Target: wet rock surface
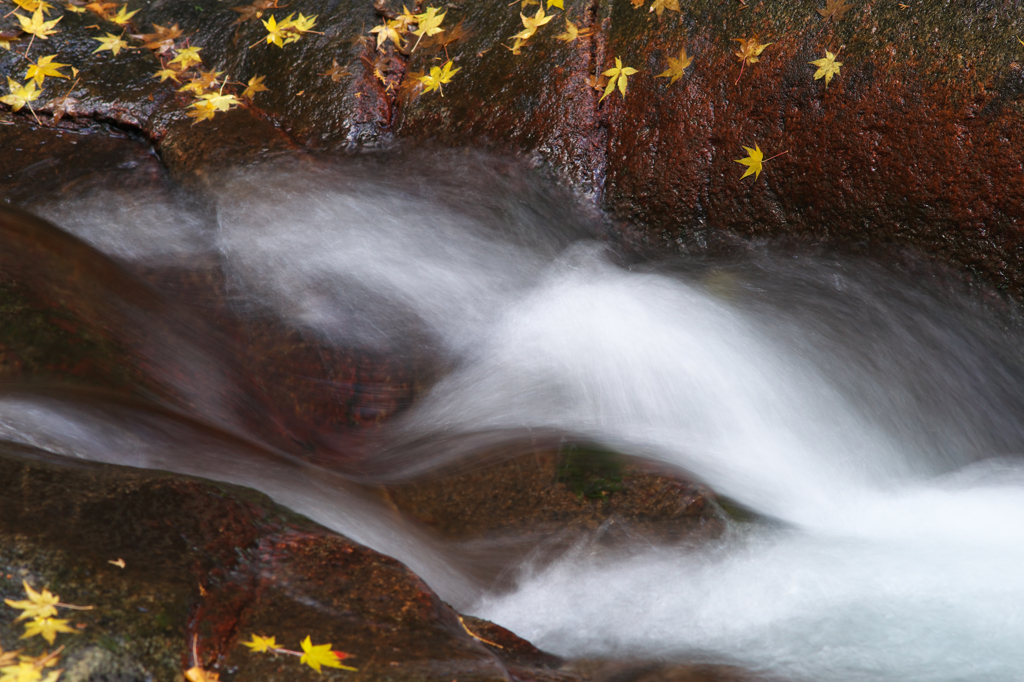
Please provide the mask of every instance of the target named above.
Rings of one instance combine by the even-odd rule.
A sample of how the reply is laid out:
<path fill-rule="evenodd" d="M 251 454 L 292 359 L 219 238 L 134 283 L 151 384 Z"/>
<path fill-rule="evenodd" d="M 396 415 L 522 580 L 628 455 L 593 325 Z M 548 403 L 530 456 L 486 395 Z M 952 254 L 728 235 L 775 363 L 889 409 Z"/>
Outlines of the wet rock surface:
<path fill-rule="evenodd" d="M 262 23 L 212 1 L 145 3 L 129 28 L 141 32 L 155 24 L 179 24 L 190 45 L 202 46 L 203 68 L 224 72 L 238 84 L 263 74 L 270 91 L 258 93 L 251 104 L 195 125 L 184 113 L 191 99 L 170 80 L 161 83 L 151 76 L 161 65 L 147 49 L 95 53 L 94 26 L 115 30 L 116 24 L 68 12 L 46 46 L 81 72 L 75 84 L 47 81 L 37 120 L 26 110 L 0 115 L 27 139 L 56 124 L 92 128 L 102 121 L 154 146 L 172 178 L 192 183 L 222 167 L 282 153 L 386 146 L 397 140 L 408 145 L 481 146 L 547 163 L 617 217 L 640 227 L 648 244 L 660 251 L 701 251 L 723 231 L 754 238 L 783 236 L 859 249 L 867 244 L 917 248 L 1012 293 L 1020 294 L 1021 266 L 1019 177 L 1024 83 L 1019 41 L 1024 21 L 1014 3 L 936 4 L 855 3 L 839 18 L 823 19 L 816 4 L 798 0 L 742 3 L 700 0 L 659 16 L 625 1 L 570 4 L 530 39 L 517 57 L 508 48 L 521 25 L 518 6 L 445 3 L 447 33 L 426 40 L 411 56 L 364 41 L 371 27 L 401 11 L 397 3 L 306 1 L 272 13 L 318 15 L 318 31 L 283 49 L 265 44 Z M 443 92 L 415 97 L 415 78 L 446 58 L 462 69 Z M 599 75 L 618 58 L 637 69 L 624 99 L 615 93 L 600 103 Z M 760 180 L 740 179 L 742 147 L 757 144 L 768 155 L 789 152 L 766 165 Z M 754 35 L 771 44 L 740 78 L 735 39 Z M 839 56 L 843 69 L 827 88 L 809 64 L 829 49 Z M 695 60 L 677 83 L 656 77 L 683 45 Z M 21 167 L 22 183 L 30 183 L 51 152 L 38 147 Z M 567 19 L 594 33 L 573 42 L 556 41 Z M 16 73 L 25 67 L 16 52 L 0 52 L 0 72 Z M 9 155 L 25 155 L 4 144 L 2 167 L 13 167 Z M 27 190 L 8 187 L 6 198 L 20 202 Z M 96 163 L 124 152 L 96 152 Z"/>
<path fill-rule="evenodd" d="M 621 536 L 642 537 L 657 543 L 700 542 L 722 536 L 728 516 L 710 489 L 690 481 L 672 468 L 591 446 L 573 445 L 511 456 L 496 452 L 474 460 L 469 471 L 435 472 L 420 480 L 387 486 L 388 497 L 400 511 L 450 540 L 532 536 L 552 537 L 566 532 L 574 539 L 599 532 L 607 542 Z"/>
<path fill-rule="evenodd" d="M 44 453 L 4 445 L 0 459 L 0 597 L 23 599 L 22 580 L 39 589 L 45 586 L 67 603 L 95 606 L 94 610 L 68 612 L 77 634 L 59 635 L 66 680 L 180 680 L 183 671 L 197 664 L 220 674 L 222 680 L 342 679 L 354 673 L 324 669 L 322 677 L 286 655 L 253 654 L 239 644 L 253 633 L 276 637 L 280 646 L 295 649 L 306 635 L 350 654 L 361 679 L 418 680 L 581 679 L 578 675 L 560 672 L 561 660 L 537 651 L 505 630 L 476 619 L 467 621 L 508 649 L 487 645 L 467 633 L 457 614 L 404 566 L 275 505 L 259 493 L 241 488 L 160 473 L 81 463 L 47 461 Z M 23 646 L 42 650 L 42 640 L 19 641 L 22 625 L 11 623 L 18 612 L 5 606 L 7 617 L 0 619 L 0 642 L 6 651 Z M 193 660 L 192 641 L 199 660 Z"/>

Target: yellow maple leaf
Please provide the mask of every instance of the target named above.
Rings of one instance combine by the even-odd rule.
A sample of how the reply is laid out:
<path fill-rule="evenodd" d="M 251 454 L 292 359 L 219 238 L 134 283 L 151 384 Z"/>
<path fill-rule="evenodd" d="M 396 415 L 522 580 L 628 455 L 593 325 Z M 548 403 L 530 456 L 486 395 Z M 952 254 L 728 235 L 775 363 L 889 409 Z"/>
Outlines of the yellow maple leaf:
<path fill-rule="evenodd" d="M 48 15 L 55 7 L 44 0 L 14 0 L 16 5 L 29 12 L 34 12 L 38 9 L 42 9 L 43 13 Z"/>
<path fill-rule="evenodd" d="M 122 37 L 108 32 L 104 37 L 96 38 L 92 38 L 100 43 L 100 46 L 93 51 L 95 53 L 106 50 L 111 51 L 115 56 L 118 55 L 120 50 L 129 47 L 128 43 L 120 38 Z"/>
<path fill-rule="evenodd" d="M 607 76 L 609 79 L 604 93 L 599 100 L 600 103 L 605 98 L 614 90 L 617 85 L 623 99 L 626 93 L 628 76 L 635 74 L 637 70 L 631 67 L 623 67 L 620 57 L 616 57 L 615 62 L 616 66 L 608 70 L 604 71 L 602 75 Z"/>
<path fill-rule="evenodd" d="M 16 601 L 5 598 L 5 603 L 10 607 L 21 610 L 22 614 L 17 618 L 15 622 L 28 618 L 44 618 L 56 615 L 57 611 L 56 607 L 60 598 L 44 588 L 41 592 L 35 592 L 27 582 L 23 580 L 23 587 L 29 599 Z M 13 93 L 18 83 L 8 76 L 8 83 Z M 39 97 L 37 93 L 35 97 L 31 97 L 26 101 L 32 101 Z M 20 109 L 20 104 L 15 110 Z M 31 89 L 35 89 L 33 84 Z"/>
<path fill-rule="evenodd" d="M 669 85 L 674 84 L 683 74 L 685 70 L 692 62 L 692 57 L 688 57 L 684 46 L 681 51 L 679 60 L 669 56 L 669 68 L 655 77 L 660 78 L 671 78 Z"/>
<path fill-rule="evenodd" d="M 15 13 L 14 15 L 18 20 L 21 25 L 21 30 L 34 36 L 42 40 L 46 40 L 48 35 L 52 35 L 58 32 L 53 27 L 64 17 L 58 17 L 57 19 L 49 21 L 44 21 L 42 7 L 38 7 L 34 12 L 31 18 Z"/>
<path fill-rule="evenodd" d="M 134 10 L 130 12 L 127 12 L 127 5 L 121 7 L 117 14 L 109 20 L 114 23 L 123 26 L 127 24 L 130 21 L 131 17 L 138 13 L 139 10 Z"/>
<path fill-rule="evenodd" d="M 242 103 L 232 94 L 224 94 L 221 92 L 215 92 L 211 93 L 205 93 L 199 96 L 201 100 L 205 100 L 216 111 L 227 111 Z"/>
<path fill-rule="evenodd" d="M 43 677 L 44 667 L 38 664 L 35 660 L 28 657 L 21 657 L 22 660 L 13 665 L 8 665 L 0 667 L 0 682 L 55 682 L 63 671 L 59 670 L 50 671 L 44 679 Z"/>
<path fill-rule="evenodd" d="M 25 633 L 20 637 L 23 639 L 37 635 L 41 635 L 48 643 L 53 644 L 57 633 L 61 632 L 74 634 L 78 631 L 67 625 L 68 620 L 45 617 L 38 617 L 25 624 Z"/>
<path fill-rule="evenodd" d="M 256 93 L 270 90 L 263 83 L 265 76 L 255 76 L 249 80 L 246 89 L 242 92 L 242 97 L 246 98 L 251 100 Z"/>
<path fill-rule="evenodd" d="M 827 21 L 831 19 L 836 21 L 840 20 L 847 11 L 853 8 L 853 6 L 845 4 L 845 0 L 826 0 L 826 7 L 822 9 L 820 8 L 816 11 Z"/>
<path fill-rule="evenodd" d="M 344 669 L 354 671 L 357 669 L 343 665 L 339 662 L 348 656 L 342 652 L 331 651 L 331 644 L 319 645 L 312 645 L 309 635 L 301 642 L 303 653 L 300 659 L 300 663 L 308 665 L 318 672 L 321 672 L 321 666 Z"/>
<path fill-rule="evenodd" d="M 518 39 L 524 42 L 534 35 L 539 27 L 551 21 L 554 16 L 547 16 L 541 6 L 532 18 L 520 13 L 522 22 L 525 28 L 519 33 L 512 37 Z"/>
<path fill-rule="evenodd" d="M 746 38 L 730 39 L 740 43 L 740 49 L 735 54 L 741 62 L 741 70 L 736 82 L 738 83 L 742 75 L 746 65 L 755 63 L 759 61 L 759 56 L 770 43 L 760 44 L 758 35 L 755 34 L 752 38 Z"/>
<path fill-rule="evenodd" d="M 376 46 L 378 50 L 383 50 L 382 46 L 385 41 L 390 38 L 397 48 L 402 49 L 402 39 L 397 21 L 390 21 L 374 27 L 370 30 L 370 34 L 377 33 L 377 39 Z"/>
<path fill-rule="evenodd" d="M 762 169 L 762 164 L 789 152 L 786 150 L 767 159 L 763 159 L 763 153 L 755 142 L 755 148 L 743 147 L 749 156 L 734 162 L 748 166 L 741 179 L 753 174 L 757 180 Z"/>
<path fill-rule="evenodd" d="M 564 5 L 563 0 L 547 0 L 546 6 L 548 10 L 553 6 L 558 8 L 564 10 Z"/>
<path fill-rule="evenodd" d="M 565 32 L 556 36 L 556 39 L 569 43 L 581 38 L 589 37 L 593 32 L 593 28 L 588 27 L 581 30 L 572 22 L 566 19 L 566 28 Z"/>
<path fill-rule="evenodd" d="M 176 63 L 180 64 L 182 70 L 187 69 L 193 65 L 201 64 L 202 60 L 198 53 L 204 48 L 201 47 L 189 47 L 179 50 L 177 55 L 169 62 L 172 64 Z"/>
<path fill-rule="evenodd" d="M 193 124 L 214 118 L 216 110 L 212 104 L 205 100 L 201 100 L 189 105 L 194 109 L 186 114 L 188 116 L 196 119 Z"/>
<path fill-rule="evenodd" d="M 164 68 L 166 69 L 159 70 L 152 76 L 155 78 L 160 78 L 160 82 L 162 83 L 169 79 L 174 81 L 180 83 L 178 78 L 179 72 L 169 68 Z"/>
<path fill-rule="evenodd" d="M 434 66 L 428 75 L 421 76 L 417 79 L 424 84 L 424 94 L 436 89 L 443 95 L 442 85 L 450 82 L 455 73 L 459 71 L 461 67 L 452 69 L 452 61 L 448 60 L 442 67 Z"/>
<path fill-rule="evenodd" d="M 273 649 L 277 649 L 276 637 L 273 636 L 269 637 L 259 636 L 252 633 L 252 641 L 248 642 L 242 642 L 242 644 L 248 647 L 253 653 L 266 653 Z"/>
<path fill-rule="evenodd" d="M 432 36 L 445 30 L 439 27 L 447 12 L 437 13 L 438 9 L 433 7 L 428 7 L 424 13 L 414 15 L 417 22 L 417 29 L 413 34 L 422 37 L 423 35 Z"/>
<path fill-rule="evenodd" d="M 80 6 L 72 3 L 68 3 L 64 5 L 64 9 L 71 12 L 76 13 L 84 13 L 88 10 L 84 6 Z"/>
<path fill-rule="evenodd" d="M 840 68 L 843 64 L 835 61 L 836 55 L 826 49 L 825 57 L 820 59 L 809 62 L 809 64 L 818 67 L 814 75 L 815 80 L 825 77 L 826 89 L 833 76 L 840 74 Z"/>
<path fill-rule="evenodd" d="M 48 56 L 40 57 L 36 63 L 30 63 L 27 71 L 26 78 L 34 80 L 37 85 L 42 85 L 44 78 L 48 76 L 67 79 L 69 77 L 59 72 L 59 69 L 68 65 L 51 61 L 58 55 L 54 54 Z"/>
<path fill-rule="evenodd" d="M 658 17 L 661 17 L 663 13 L 666 9 L 680 13 L 680 9 L 678 0 L 654 0 L 648 12 L 655 12 Z"/>

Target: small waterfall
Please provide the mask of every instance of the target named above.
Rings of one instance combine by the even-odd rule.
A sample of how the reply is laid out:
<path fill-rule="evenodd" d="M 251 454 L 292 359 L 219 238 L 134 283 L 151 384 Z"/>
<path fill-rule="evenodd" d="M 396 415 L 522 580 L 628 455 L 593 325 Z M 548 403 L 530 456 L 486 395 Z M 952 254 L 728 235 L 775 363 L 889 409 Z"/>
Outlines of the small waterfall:
<path fill-rule="evenodd" d="M 251 485 L 310 517 L 409 564 L 449 601 L 561 655 L 726 661 L 796 680 L 1007 681 L 1020 679 L 1024 656 L 1024 373 L 1021 326 L 1013 308 L 984 304 L 924 265 L 911 272 L 861 259 L 811 255 L 751 244 L 727 257 L 633 263 L 606 239 L 604 226 L 571 198 L 489 160 L 420 160 L 402 165 L 248 171 L 227 178 L 201 208 L 170 201 L 146 223 L 144 241 L 114 195 L 102 204 L 60 203 L 45 207 L 47 217 L 129 266 L 210 258 L 223 268 L 227 305 L 254 314 L 266 310 L 332 345 L 432 358 L 438 379 L 424 396 L 383 428 L 367 480 L 393 480 L 474 455 L 471 445 L 490 433 L 563 433 L 669 463 L 780 524 L 749 529 L 703 550 L 640 546 L 609 552 L 582 544 L 553 563 L 521 565 L 515 589 L 496 593 L 470 579 L 472 561 L 394 517 L 350 478 L 285 455 L 266 442 L 141 406 L 12 389 L 0 397 L 0 437 L 64 455 L 189 473 Z"/>

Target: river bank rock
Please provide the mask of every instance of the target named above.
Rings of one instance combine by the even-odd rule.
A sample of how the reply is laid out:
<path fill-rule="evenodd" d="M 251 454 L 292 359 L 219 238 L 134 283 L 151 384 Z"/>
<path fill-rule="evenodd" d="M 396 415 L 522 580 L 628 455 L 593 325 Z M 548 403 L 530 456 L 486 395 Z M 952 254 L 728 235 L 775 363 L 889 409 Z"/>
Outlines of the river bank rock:
<path fill-rule="evenodd" d="M 219 168 L 281 153 L 404 145 L 480 146 L 542 160 L 620 220 L 640 226 L 647 244 L 659 252 L 700 251 L 720 230 L 753 238 L 782 236 L 859 248 L 864 244 L 914 247 L 1019 296 L 1024 276 L 1020 230 L 1024 206 L 1016 189 L 1024 172 L 1018 157 L 1024 121 L 1024 49 L 1014 37 L 1024 34 L 1024 19 L 1008 0 L 969 5 L 854 2 L 835 14 L 808 0 L 746 3 L 697 0 L 659 14 L 625 0 L 568 3 L 514 55 L 512 37 L 537 7 L 441 3 L 447 32 L 429 38 L 410 56 L 384 43 L 378 51 L 370 28 L 402 10 L 393 2 L 305 0 L 267 15 L 316 14 L 318 31 L 282 48 L 267 44 L 261 18 L 205 1 L 146 3 L 128 25 L 130 36 L 177 23 L 184 32 L 178 43 L 202 47 L 203 69 L 224 73 L 235 93 L 253 77 L 264 76 L 269 91 L 257 92 L 244 106 L 198 123 L 186 115 L 192 98 L 171 80 L 158 82 L 159 57 L 136 41 L 119 55 L 94 51 L 96 28 L 120 28 L 93 15 L 67 12 L 45 47 L 79 70 L 74 84 L 48 79 L 36 122 L 26 108 L 0 122 L 52 126 L 55 118 L 109 123 L 151 142 L 174 177 L 190 181 Z M 446 59 L 460 70 L 441 92 L 420 94 L 418 77 Z M 625 96 L 603 93 L 602 75 L 618 59 L 636 70 Z M 745 168 L 734 163 L 756 144 L 772 160 L 760 178 L 739 178 Z M 768 45 L 755 62 L 741 68 L 736 40 L 755 36 Z M 694 61 L 677 82 L 658 77 L 684 46 Z M 844 65 L 830 84 L 812 77 L 827 49 Z M 15 74 L 25 68 L 22 56 L 0 51 L 0 71 Z M 573 42 L 557 40 L 568 19 L 585 33 Z"/>
<path fill-rule="evenodd" d="M 36 589 L 48 588 L 66 603 L 95 607 L 87 611 L 62 611 L 76 634 L 58 634 L 66 680 L 180 680 L 184 671 L 196 665 L 220 674 L 220 680 L 264 680 L 345 679 L 356 673 L 326 669 L 320 676 L 291 656 L 252 653 L 240 644 L 254 634 L 276 637 L 279 646 L 297 650 L 303 637 L 353 655 L 344 662 L 359 668 L 359 679 L 416 680 L 508 680 L 513 665 L 516 679 L 569 680 L 582 678 L 558 671 L 562 661 L 537 651 L 505 630 L 499 635 L 514 656 L 506 662 L 503 648 L 486 645 L 468 633 L 456 613 L 403 565 L 285 510 L 258 493 L 233 486 L 159 473 L 94 464 L 45 461 L 53 455 L 4 445 L 0 459 L 0 597 L 24 600 L 23 580 Z M 13 622 L 18 611 L 3 605 L 0 621 L 0 644 L 7 651 L 22 647 L 35 656 L 45 647 L 40 639 L 19 640 L 23 624 Z M 486 621 L 471 620 L 469 627 L 487 628 Z"/>

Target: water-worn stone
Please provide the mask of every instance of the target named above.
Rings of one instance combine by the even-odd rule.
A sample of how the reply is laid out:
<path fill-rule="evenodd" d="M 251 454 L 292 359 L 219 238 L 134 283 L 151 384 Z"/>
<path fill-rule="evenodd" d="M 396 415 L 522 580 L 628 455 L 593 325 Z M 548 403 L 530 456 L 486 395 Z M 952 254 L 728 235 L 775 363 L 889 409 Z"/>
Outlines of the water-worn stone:
<path fill-rule="evenodd" d="M 659 542 L 699 542 L 720 536 L 725 531 L 727 515 L 709 488 L 691 481 L 671 467 L 585 445 L 567 445 L 560 448 L 542 448 L 531 451 L 492 452 L 445 474 L 437 471 L 413 481 L 386 486 L 390 501 L 403 513 L 427 525 L 447 539 L 462 541 L 485 538 L 516 537 L 548 537 L 569 533 L 573 538 L 603 530 L 604 539 L 623 534 Z"/>
<path fill-rule="evenodd" d="M 359 680 L 508 680 L 513 667 L 516 679 L 569 680 L 581 678 L 559 671 L 561 660 L 539 652 L 501 628 L 502 645 L 515 652 L 506 663 L 504 649 L 479 642 L 464 629 L 458 615 L 403 565 L 291 513 L 251 490 L 160 473 L 108 466 L 46 462 L 41 452 L 4 446 L 0 454 L 0 598 L 23 599 L 22 580 L 39 589 L 47 587 L 65 603 L 94 606 L 92 611 L 62 611 L 78 634 L 58 634 L 66 680 L 180 680 L 184 670 L 196 664 L 220 673 L 222 680 L 260 680 L 349 679 L 354 673 L 325 669 L 321 677 L 291 656 L 251 653 L 239 644 L 253 633 L 276 637 L 279 646 L 297 650 L 304 636 L 354 655 L 345 662 L 359 668 Z M 4 606 L 0 608 L 0 644 L 6 650 L 22 647 L 35 656 L 45 648 L 41 639 L 19 640 L 23 624 L 12 622 L 18 611 Z M 495 637 L 485 620 L 469 623 Z"/>

